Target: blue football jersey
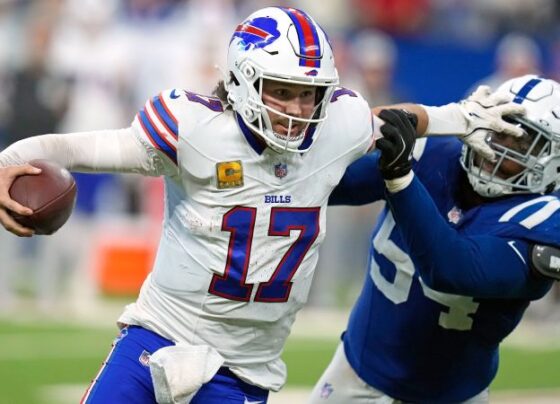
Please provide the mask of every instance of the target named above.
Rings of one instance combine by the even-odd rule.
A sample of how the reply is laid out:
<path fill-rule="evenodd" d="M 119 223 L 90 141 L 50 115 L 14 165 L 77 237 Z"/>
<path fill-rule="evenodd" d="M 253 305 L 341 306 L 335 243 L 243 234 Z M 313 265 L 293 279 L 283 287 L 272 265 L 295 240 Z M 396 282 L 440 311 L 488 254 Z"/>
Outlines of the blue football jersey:
<path fill-rule="evenodd" d="M 541 297 L 550 287 L 551 282 L 532 277 L 527 263 L 530 243 L 560 244 L 560 202 L 557 195 L 524 195 L 500 199 L 462 211 L 458 200 L 459 180 L 465 177 L 459 162 L 461 143 L 454 138 L 430 138 L 419 142 L 415 150 L 415 180 L 411 186 L 393 196 L 385 197 L 383 183 L 377 168 L 378 154 L 367 156 L 352 165 L 330 199 L 332 204 L 358 204 L 378 199 L 388 199 L 388 205 L 381 214 L 372 236 L 368 272 L 362 292 L 352 311 L 347 330 L 343 337 L 345 352 L 352 367 L 364 381 L 391 396 L 404 401 L 421 402 L 457 402 L 470 398 L 485 389 L 495 376 L 498 366 L 498 345 L 517 325 L 530 301 Z M 479 274 L 475 271 L 452 271 L 461 267 L 461 254 L 457 255 L 447 233 L 437 233 L 442 230 L 452 231 L 454 236 L 473 243 L 475 249 L 487 240 L 500 240 L 512 253 L 504 254 L 498 249 L 495 255 L 485 253 L 489 258 L 491 271 Z M 400 204 L 399 209 L 411 215 L 420 215 L 425 223 L 424 232 L 434 232 L 434 245 L 442 248 L 423 250 L 415 244 L 417 240 L 409 237 L 406 221 L 396 220 L 392 211 Z M 459 290 L 464 286 L 470 294 L 446 293 L 431 287 L 433 279 L 427 279 L 436 259 L 448 266 L 453 276 L 446 287 Z M 514 266 L 522 269 L 512 274 L 508 273 Z M 412 255 L 407 246 L 413 245 L 416 255 Z M 403 209 L 403 203 L 410 203 L 409 209 Z"/>

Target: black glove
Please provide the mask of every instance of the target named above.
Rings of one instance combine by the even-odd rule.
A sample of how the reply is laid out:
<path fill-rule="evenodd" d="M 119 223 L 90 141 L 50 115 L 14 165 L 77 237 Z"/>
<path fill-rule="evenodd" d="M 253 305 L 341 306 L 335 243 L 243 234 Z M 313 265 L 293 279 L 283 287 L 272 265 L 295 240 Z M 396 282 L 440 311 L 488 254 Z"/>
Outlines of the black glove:
<path fill-rule="evenodd" d="M 384 137 L 377 140 L 376 146 L 381 152 L 381 156 L 379 162 L 379 168 L 384 179 L 389 180 L 402 177 L 409 173 L 412 168 L 412 154 L 416 138 L 416 127 L 418 119 L 416 115 L 403 110 L 393 109 L 389 109 L 380 111 L 379 117 L 386 123 L 379 128 Z"/>

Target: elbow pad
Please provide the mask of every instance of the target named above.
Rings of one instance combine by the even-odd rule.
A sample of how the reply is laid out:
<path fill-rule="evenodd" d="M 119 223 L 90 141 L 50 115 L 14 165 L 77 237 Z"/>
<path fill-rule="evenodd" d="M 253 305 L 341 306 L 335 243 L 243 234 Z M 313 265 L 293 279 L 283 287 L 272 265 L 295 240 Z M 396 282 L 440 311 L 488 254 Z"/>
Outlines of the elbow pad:
<path fill-rule="evenodd" d="M 530 264 L 532 272 L 537 275 L 537 276 L 555 280 L 560 280 L 560 249 L 555 247 L 544 245 L 533 245 L 531 250 L 530 259 Z"/>

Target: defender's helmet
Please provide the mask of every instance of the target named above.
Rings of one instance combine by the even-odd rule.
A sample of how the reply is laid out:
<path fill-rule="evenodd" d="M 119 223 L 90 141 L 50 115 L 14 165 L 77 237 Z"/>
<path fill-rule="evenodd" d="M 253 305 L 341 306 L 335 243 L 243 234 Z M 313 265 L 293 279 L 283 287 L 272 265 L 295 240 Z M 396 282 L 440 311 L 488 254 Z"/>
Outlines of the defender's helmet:
<path fill-rule="evenodd" d="M 237 27 L 231 39 L 228 54 L 228 65 L 229 75 L 225 82 L 229 102 L 250 129 L 263 138 L 268 145 L 278 151 L 305 152 L 317 137 L 323 123 L 327 116 L 327 107 L 338 79 L 331 46 L 325 33 L 319 25 L 305 12 L 292 8 L 268 7 L 253 13 Z M 317 86 L 316 106 L 311 119 L 303 119 L 287 115 L 264 104 L 262 100 L 263 79 L 297 84 Z M 290 130 L 294 122 L 302 123 L 303 130 L 295 137 L 274 133 L 267 110 L 289 119 Z"/>
<path fill-rule="evenodd" d="M 505 118 L 524 129 L 525 133 L 520 139 L 489 132 L 487 140 L 496 152 L 496 162 L 491 162 L 478 155 L 467 145 L 463 146 L 461 164 L 466 171 L 470 182 L 476 192 L 485 197 L 496 197 L 509 194 L 530 193 L 549 193 L 559 188 L 560 184 L 560 83 L 533 75 L 527 75 L 504 82 L 497 91 L 508 95 L 513 102 L 526 106 L 527 116 L 510 116 Z M 506 166 L 518 168 L 510 175 L 504 175 Z"/>

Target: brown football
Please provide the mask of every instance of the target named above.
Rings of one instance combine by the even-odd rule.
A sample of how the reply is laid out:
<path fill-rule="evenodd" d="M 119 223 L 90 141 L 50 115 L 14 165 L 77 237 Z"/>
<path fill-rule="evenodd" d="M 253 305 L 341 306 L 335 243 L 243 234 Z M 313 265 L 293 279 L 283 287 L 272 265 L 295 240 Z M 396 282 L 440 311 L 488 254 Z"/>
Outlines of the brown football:
<path fill-rule="evenodd" d="M 22 225 L 35 230 L 35 234 L 42 235 L 51 235 L 63 226 L 70 216 L 75 205 L 77 192 L 76 183 L 68 170 L 51 161 L 45 160 L 31 160 L 29 164 L 42 170 L 39 175 L 25 175 L 17 177 L 12 184 L 9 192 L 12 199 L 33 210 L 33 214 L 29 216 L 22 216 L 12 212 L 12 216 Z"/>

